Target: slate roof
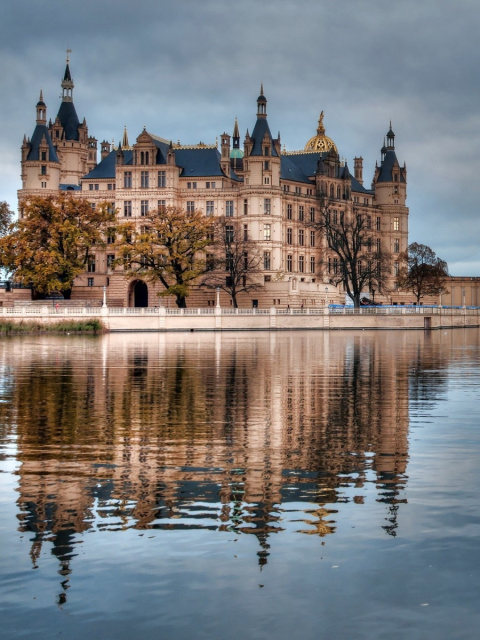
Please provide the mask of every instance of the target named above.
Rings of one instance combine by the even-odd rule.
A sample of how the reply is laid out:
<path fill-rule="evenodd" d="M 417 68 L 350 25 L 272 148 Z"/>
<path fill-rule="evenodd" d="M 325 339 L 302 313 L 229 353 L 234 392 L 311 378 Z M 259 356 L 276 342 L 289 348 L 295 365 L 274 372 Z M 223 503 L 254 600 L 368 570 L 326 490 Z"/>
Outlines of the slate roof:
<path fill-rule="evenodd" d="M 279 157 L 273 143 L 273 139 L 270 131 L 268 123 L 266 118 L 257 118 L 255 126 L 251 135 L 251 138 L 253 142 L 253 146 L 251 154 L 252 156 L 256 156 L 263 155 L 262 143 L 266 133 L 268 138 L 271 142 L 270 149 L 270 155 L 275 157 Z"/>
<path fill-rule="evenodd" d="M 392 171 L 395 166 L 399 166 L 395 151 L 391 150 L 387 150 L 383 161 L 380 167 L 380 171 L 376 182 L 393 182 L 393 175 Z M 405 177 L 403 171 L 400 171 L 400 182 L 405 184 Z"/>
<path fill-rule="evenodd" d="M 37 124 L 34 130 L 30 143 L 31 147 L 26 160 L 33 161 L 40 161 L 40 154 L 39 147 L 44 137 L 48 145 L 48 161 L 53 162 L 60 162 L 57 154 L 46 125 L 41 124 Z"/>
<path fill-rule="evenodd" d="M 222 171 L 220 162 L 221 158 L 218 149 L 206 147 L 204 148 L 189 148 L 174 149 L 175 160 L 175 164 L 182 169 L 180 175 L 182 177 L 189 177 L 193 178 L 204 177 L 220 177 L 224 175 Z M 83 178 L 89 180 L 98 179 L 115 178 L 117 150 L 114 150 Z M 158 150 L 157 155 L 157 166 L 165 165 L 169 147 L 169 144 L 158 140 L 153 140 Z M 124 165 L 132 165 L 133 161 L 133 150 L 123 150 L 124 158 Z M 239 180 L 238 176 L 231 169 L 231 177 L 235 180 Z"/>
<path fill-rule="evenodd" d="M 57 116 L 59 119 L 65 132 L 65 140 L 79 140 L 78 128 L 80 124 L 73 102 L 66 101 L 62 101 Z"/>
<path fill-rule="evenodd" d="M 327 153 L 323 152 L 313 152 L 309 153 L 304 153 L 281 155 L 281 179 L 309 184 L 313 184 L 317 168 L 318 159 L 326 157 Z M 342 178 L 347 171 L 351 181 L 352 191 L 371 194 L 374 192 L 367 189 L 360 184 L 350 173 L 346 164 L 342 169 Z"/>

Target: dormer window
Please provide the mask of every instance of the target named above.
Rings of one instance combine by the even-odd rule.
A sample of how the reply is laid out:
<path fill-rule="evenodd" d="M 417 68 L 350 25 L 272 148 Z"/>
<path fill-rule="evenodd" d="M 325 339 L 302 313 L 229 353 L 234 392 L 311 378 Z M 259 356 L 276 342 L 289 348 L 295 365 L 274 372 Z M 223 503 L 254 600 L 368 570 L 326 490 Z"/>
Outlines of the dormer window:
<path fill-rule="evenodd" d="M 269 156 L 270 154 L 270 150 L 268 146 L 265 146 L 264 149 L 264 154 L 265 156 Z"/>

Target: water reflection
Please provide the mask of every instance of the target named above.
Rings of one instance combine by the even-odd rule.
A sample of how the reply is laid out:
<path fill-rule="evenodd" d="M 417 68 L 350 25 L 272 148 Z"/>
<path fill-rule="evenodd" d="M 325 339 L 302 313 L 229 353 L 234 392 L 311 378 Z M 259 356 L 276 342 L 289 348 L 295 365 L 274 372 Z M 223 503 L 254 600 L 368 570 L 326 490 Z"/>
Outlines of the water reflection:
<path fill-rule="evenodd" d="M 1 343 L 3 365 L 0 408 L 2 445 L 15 442 L 18 471 L 18 519 L 20 532 L 29 534 L 32 566 L 40 566 L 42 547 L 47 541 L 58 560 L 61 587 L 57 602 L 65 604 L 72 565 L 82 533 L 91 532 L 167 529 L 207 529 L 257 537 L 257 562 L 261 567 L 269 561 L 270 537 L 288 531 L 322 538 L 337 531 L 338 505 L 348 503 L 362 509 L 368 494 L 385 507 L 376 524 L 386 535 L 395 536 L 406 496 L 409 418 L 409 399 L 432 402 L 432 378 L 439 395 L 449 352 L 440 346 L 440 334 L 406 333 L 312 333 L 301 334 L 133 336 L 109 335 L 97 339 L 53 338 L 17 339 Z M 464 339 L 462 332 L 451 332 L 451 341 Z"/>

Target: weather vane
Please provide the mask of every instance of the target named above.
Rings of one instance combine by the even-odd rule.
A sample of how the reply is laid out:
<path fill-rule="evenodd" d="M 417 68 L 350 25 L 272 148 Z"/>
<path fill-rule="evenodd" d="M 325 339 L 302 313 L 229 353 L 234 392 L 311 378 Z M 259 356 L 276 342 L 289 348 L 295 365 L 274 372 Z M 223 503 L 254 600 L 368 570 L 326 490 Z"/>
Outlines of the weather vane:
<path fill-rule="evenodd" d="M 72 51 L 71 49 L 67 49 L 66 52 L 67 54 L 66 59 L 67 65 L 69 62 L 69 54 L 73 52 Z"/>

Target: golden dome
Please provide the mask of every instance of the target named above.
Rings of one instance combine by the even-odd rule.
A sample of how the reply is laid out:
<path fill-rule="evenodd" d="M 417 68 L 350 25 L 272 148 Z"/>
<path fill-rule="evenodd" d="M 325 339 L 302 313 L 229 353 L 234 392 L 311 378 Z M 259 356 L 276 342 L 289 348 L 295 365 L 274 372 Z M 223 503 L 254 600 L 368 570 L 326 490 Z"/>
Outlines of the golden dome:
<path fill-rule="evenodd" d="M 319 118 L 317 130 L 317 135 L 309 139 L 304 149 L 306 151 L 314 151 L 327 152 L 332 149 L 338 154 L 337 148 L 334 142 L 329 137 L 325 135 L 325 128 L 323 124 L 324 112 L 322 111 Z"/>

